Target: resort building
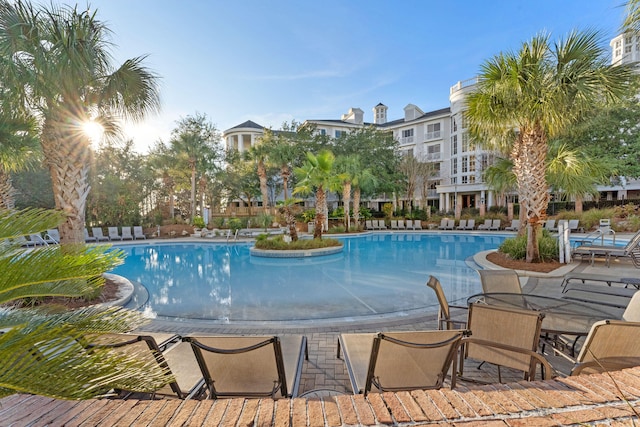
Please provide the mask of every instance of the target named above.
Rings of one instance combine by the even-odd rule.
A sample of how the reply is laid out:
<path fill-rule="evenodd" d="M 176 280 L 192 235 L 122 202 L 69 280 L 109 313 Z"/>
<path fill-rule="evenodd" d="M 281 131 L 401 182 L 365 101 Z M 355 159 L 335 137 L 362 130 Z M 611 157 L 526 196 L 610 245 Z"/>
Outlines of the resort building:
<path fill-rule="evenodd" d="M 338 119 L 306 119 L 301 126 L 314 125 L 317 133 L 336 139 L 355 129 L 371 126 L 392 132 L 402 154 L 414 156 L 421 161 L 432 163 L 434 171 L 424 193 L 419 184 L 413 199 L 419 207 L 432 206 L 439 211 L 452 212 L 458 217 L 464 208 L 477 208 L 481 215 L 492 206 L 503 206 L 507 203 L 504 197 L 500 198 L 484 184 L 483 171 L 495 161 L 495 153 L 489 152 L 474 144 L 468 134 L 464 113 L 464 97 L 474 86 L 477 80 L 473 78 L 455 83 L 449 90 L 449 107 L 425 112 L 412 103 L 404 108 L 404 117 L 388 121 L 388 107 L 381 103 L 372 108 L 373 121 L 365 121 L 365 112 L 359 108 L 351 108 Z M 250 120 L 224 131 L 223 138 L 227 149 L 235 149 L 242 153 L 258 143 L 264 131 L 264 127 Z M 621 64 L 640 61 L 640 35 L 621 34 L 611 40 L 612 64 Z M 603 200 L 625 200 L 631 198 L 640 198 L 640 181 L 623 178 L 614 185 L 597 187 Z M 383 194 L 369 201 L 369 207 L 379 211 L 384 203 L 395 202 L 395 195 Z M 398 198 L 403 204 L 409 203 L 401 194 Z M 511 201 L 517 201 L 514 194 Z"/>

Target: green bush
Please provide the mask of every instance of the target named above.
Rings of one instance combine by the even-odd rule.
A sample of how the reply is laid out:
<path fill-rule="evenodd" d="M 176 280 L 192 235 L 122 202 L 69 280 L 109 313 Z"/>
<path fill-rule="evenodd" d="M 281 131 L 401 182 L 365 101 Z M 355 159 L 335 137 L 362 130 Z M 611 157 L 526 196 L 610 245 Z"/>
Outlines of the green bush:
<path fill-rule="evenodd" d="M 273 250 L 302 250 L 315 249 L 329 247 L 342 246 L 342 242 L 336 239 L 327 238 L 319 239 L 301 239 L 288 243 L 284 241 L 284 237 L 281 235 L 270 238 L 261 238 L 267 235 L 261 235 L 256 239 L 255 246 L 258 249 Z"/>
<path fill-rule="evenodd" d="M 503 253 L 508 255 L 512 259 L 517 260 L 521 260 L 526 258 L 527 237 L 525 233 L 524 235 L 506 239 L 500 246 L 498 250 Z M 550 261 L 559 259 L 559 252 L 557 239 L 551 235 L 548 230 L 543 230 L 539 243 L 540 256 L 542 261 Z"/>
<path fill-rule="evenodd" d="M 206 224 L 205 223 L 203 218 L 199 216 L 195 216 L 193 219 L 193 221 L 192 225 L 197 228 L 204 228 Z"/>
<path fill-rule="evenodd" d="M 360 219 L 370 219 L 372 216 L 371 210 L 369 208 L 365 207 L 360 207 L 359 213 Z"/>
<path fill-rule="evenodd" d="M 213 224 L 215 228 L 222 228 L 224 224 L 225 220 L 225 218 L 223 217 L 215 217 L 213 220 Z"/>
<path fill-rule="evenodd" d="M 242 228 L 243 228 L 242 222 L 240 219 L 236 218 L 230 218 L 228 222 L 229 227 L 232 231 L 233 232 Z"/>
<path fill-rule="evenodd" d="M 337 218 L 341 219 L 344 218 L 344 213 L 345 215 L 344 208 L 341 206 L 337 207 L 337 208 L 330 212 L 329 217 L 332 218 Z"/>
<path fill-rule="evenodd" d="M 346 229 L 344 226 L 332 226 L 334 227 L 330 227 L 328 231 L 328 234 L 338 234 L 345 233 Z"/>
<path fill-rule="evenodd" d="M 272 215 L 263 213 L 263 214 L 258 215 L 256 219 L 256 224 L 265 229 L 271 226 L 271 225 L 274 221 L 274 216 Z"/>
<path fill-rule="evenodd" d="M 314 220 L 315 218 L 315 213 L 316 213 L 314 209 L 310 209 L 312 210 L 305 210 L 302 214 L 302 218 L 304 222 L 310 222 Z"/>

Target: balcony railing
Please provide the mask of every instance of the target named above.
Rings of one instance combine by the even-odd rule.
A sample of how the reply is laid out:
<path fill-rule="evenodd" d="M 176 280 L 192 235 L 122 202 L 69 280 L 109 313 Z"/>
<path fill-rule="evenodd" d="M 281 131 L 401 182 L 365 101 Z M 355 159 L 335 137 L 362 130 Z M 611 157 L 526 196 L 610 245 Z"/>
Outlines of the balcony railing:
<path fill-rule="evenodd" d="M 414 142 L 414 137 L 412 136 L 408 137 L 403 137 L 400 139 L 400 143 L 403 144 L 410 144 Z"/>
<path fill-rule="evenodd" d="M 433 132 L 429 132 L 425 133 L 425 140 L 441 139 L 441 131 L 435 131 Z"/>

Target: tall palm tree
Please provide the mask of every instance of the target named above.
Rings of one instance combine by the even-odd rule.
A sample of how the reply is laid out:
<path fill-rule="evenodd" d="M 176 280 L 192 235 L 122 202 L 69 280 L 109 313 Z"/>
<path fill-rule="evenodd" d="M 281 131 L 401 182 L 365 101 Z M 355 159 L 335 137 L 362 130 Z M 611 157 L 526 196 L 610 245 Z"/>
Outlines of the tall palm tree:
<path fill-rule="evenodd" d="M 3 61 L 2 80 L 21 94 L 30 108 L 42 121 L 41 143 L 45 160 L 51 175 L 56 208 L 66 213 L 66 220 L 59 226 L 62 242 L 83 242 L 86 200 L 90 188 L 88 183 L 90 138 L 83 130 L 83 126 L 92 119 L 107 126 L 107 131 L 116 132 L 118 119 L 138 120 L 159 109 L 159 101 L 156 76 L 143 66 L 144 57 L 129 59 L 116 68 L 110 53 L 109 30 L 96 16 L 94 12 L 64 5 L 36 6 L 22 0 L 12 1 L 0 0 L 0 57 Z"/>
<path fill-rule="evenodd" d="M 247 158 L 255 162 L 257 169 L 257 174 L 259 179 L 261 196 L 262 197 L 263 209 L 265 213 L 269 213 L 270 208 L 269 204 L 268 183 L 267 164 L 268 160 L 269 148 L 268 144 L 263 141 L 251 147 L 247 154 Z M 268 130 L 265 134 L 268 139 L 271 134 Z"/>
<path fill-rule="evenodd" d="M 145 392 L 153 391 L 171 380 L 165 370 L 114 349 L 93 347 L 89 352 L 84 337 L 116 332 L 126 332 L 144 324 L 142 313 L 117 308 L 91 307 L 69 311 L 39 309 L 32 307 L 20 308 L 16 302 L 21 299 L 48 296 L 79 297 L 93 292 L 101 287 L 104 281 L 102 274 L 123 262 L 123 253 L 104 246 L 74 246 L 73 250 L 62 251 L 58 245 L 26 250 L 18 245 L 0 244 L 0 267 L 4 273 L 0 276 L 0 328 L 6 331 L 0 335 L 0 398 L 15 393 L 29 393 L 65 399 L 84 399 L 102 395 L 113 389 L 123 389 Z M 5 241 L 58 226 L 65 218 L 60 212 L 35 210 L 15 212 L 0 209 L 0 240 Z"/>
<path fill-rule="evenodd" d="M 614 102 L 626 95 L 632 76 L 630 66 L 608 66 L 608 58 L 596 31 L 581 32 L 573 32 L 559 42 L 551 43 L 547 35 L 541 34 L 524 43 L 517 52 L 502 53 L 484 63 L 475 89 L 467 98 L 467 117 L 472 135 L 480 141 L 509 154 L 509 158 L 513 161 L 520 200 L 526 210 L 526 217 L 529 224 L 526 261 L 537 263 L 540 259 L 538 243 L 549 199 L 545 162 L 548 140 L 580 120 L 598 104 Z"/>
<path fill-rule="evenodd" d="M 344 178 L 342 174 L 336 174 L 334 170 L 335 156 L 329 150 L 322 150 L 317 156 L 312 153 L 307 153 L 307 160 L 303 166 L 295 169 L 294 172 L 299 181 L 293 192 L 295 194 L 310 194 L 315 191 L 316 203 L 316 209 L 314 233 L 314 238 L 321 238 L 326 216 L 326 193 L 329 191 L 334 191 L 339 189 Z"/>
<path fill-rule="evenodd" d="M 356 227 L 359 227 L 360 209 L 360 203 L 362 191 L 371 192 L 376 187 L 378 180 L 370 168 L 361 168 L 352 176 L 353 200 L 353 217 Z"/>
<path fill-rule="evenodd" d="M 344 207 L 344 223 L 346 231 L 349 232 L 350 222 L 350 208 L 353 178 L 357 177 L 362 167 L 359 156 L 355 155 L 339 156 L 336 161 L 336 170 L 343 175 L 344 179 L 342 183 L 342 191 Z"/>
<path fill-rule="evenodd" d="M 629 0 L 625 3 L 626 15 L 622 24 L 622 32 L 633 32 L 637 33 L 640 32 L 640 0 Z"/>

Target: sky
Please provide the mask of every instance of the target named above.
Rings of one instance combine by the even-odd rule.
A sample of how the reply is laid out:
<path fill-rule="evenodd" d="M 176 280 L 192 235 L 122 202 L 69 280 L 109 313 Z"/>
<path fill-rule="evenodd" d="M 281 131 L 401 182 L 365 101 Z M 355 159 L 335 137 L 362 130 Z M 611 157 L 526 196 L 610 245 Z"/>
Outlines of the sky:
<path fill-rule="evenodd" d="M 144 153 L 158 140 L 168 141 L 177 121 L 190 115 L 203 114 L 222 132 L 248 120 L 278 130 L 282 123 L 310 119 L 338 119 L 351 108 L 361 108 L 365 113 L 365 121 L 373 122 L 372 108 L 380 102 L 388 106 L 388 120 L 403 118 L 406 104 L 415 104 L 425 112 L 449 107 L 449 87 L 477 75 L 482 63 L 501 52 L 514 51 L 524 42 L 541 32 L 550 33 L 553 40 L 558 40 L 573 30 L 596 29 L 601 32 L 604 47 L 617 33 L 624 14 L 623 0 L 404 0 L 400 1 L 366 0 L 337 1 L 273 0 L 95 0 L 87 3 L 112 32 L 112 51 L 116 66 L 130 58 L 146 55 L 145 65 L 160 76 L 161 112 L 140 123 L 125 125 L 126 137 L 133 139 L 137 151 Z"/>

